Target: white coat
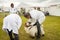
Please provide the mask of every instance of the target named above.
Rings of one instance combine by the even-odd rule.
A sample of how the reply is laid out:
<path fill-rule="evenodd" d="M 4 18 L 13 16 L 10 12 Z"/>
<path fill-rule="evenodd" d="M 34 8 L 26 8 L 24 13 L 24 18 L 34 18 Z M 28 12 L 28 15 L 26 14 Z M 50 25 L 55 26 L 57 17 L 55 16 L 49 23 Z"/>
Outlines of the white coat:
<path fill-rule="evenodd" d="M 30 14 L 33 20 L 35 20 L 35 23 L 37 19 L 41 25 L 44 21 L 45 20 L 45 16 L 43 12 L 36 10 L 32 10 L 31 9 Z M 33 22 L 32 26 L 34 24 Z"/>
<path fill-rule="evenodd" d="M 43 12 L 36 10 L 31 10 L 30 13 L 31 17 L 32 17 L 29 21 L 33 22 L 30 24 L 33 25 L 36 23 L 37 19 L 41 25 L 42 25 L 42 24 L 45 20 L 45 16 Z M 41 33 L 42 35 L 45 34 L 45 33 L 42 26 L 41 27 Z M 34 29 L 33 28 L 33 30 L 34 30 Z"/>
<path fill-rule="evenodd" d="M 3 19 L 3 28 L 1 29 L 5 30 L 3 29 L 8 29 L 10 32 L 12 29 L 13 33 L 18 34 L 18 29 L 21 27 L 22 21 L 19 15 L 15 14 L 11 14 L 9 15 Z"/>

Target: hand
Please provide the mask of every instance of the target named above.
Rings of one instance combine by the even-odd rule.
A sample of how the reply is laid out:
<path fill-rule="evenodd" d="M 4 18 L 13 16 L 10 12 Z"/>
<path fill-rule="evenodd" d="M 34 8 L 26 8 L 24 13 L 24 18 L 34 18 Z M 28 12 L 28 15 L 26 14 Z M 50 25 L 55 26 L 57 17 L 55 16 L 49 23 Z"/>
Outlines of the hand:
<path fill-rule="evenodd" d="M 31 25 L 29 23 L 25 23 L 25 27 L 29 27 Z"/>

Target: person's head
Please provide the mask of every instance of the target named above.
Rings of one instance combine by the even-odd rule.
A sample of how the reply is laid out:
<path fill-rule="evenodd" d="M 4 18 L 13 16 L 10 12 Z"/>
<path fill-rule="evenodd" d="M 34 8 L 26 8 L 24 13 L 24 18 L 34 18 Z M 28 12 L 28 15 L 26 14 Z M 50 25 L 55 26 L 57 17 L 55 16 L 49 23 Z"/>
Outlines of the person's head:
<path fill-rule="evenodd" d="M 14 8 L 14 4 L 12 2 L 10 6 L 12 7 L 10 8 Z"/>
<path fill-rule="evenodd" d="M 36 7 L 33 8 L 36 10 Z"/>
<path fill-rule="evenodd" d="M 38 8 L 37 6 L 37 10 L 40 11 L 41 11 L 39 6 Z"/>
<path fill-rule="evenodd" d="M 28 19 L 31 18 L 31 17 L 29 13 L 25 13 L 24 16 L 25 17 Z"/>

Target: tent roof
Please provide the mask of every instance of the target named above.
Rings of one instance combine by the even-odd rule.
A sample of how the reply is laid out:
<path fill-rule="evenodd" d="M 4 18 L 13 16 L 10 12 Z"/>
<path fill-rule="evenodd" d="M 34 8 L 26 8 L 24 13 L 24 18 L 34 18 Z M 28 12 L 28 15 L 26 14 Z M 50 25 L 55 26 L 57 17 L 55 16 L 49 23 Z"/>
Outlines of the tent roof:
<path fill-rule="evenodd" d="M 45 0 L 0 0 L 2 2 L 40 2 Z"/>
<path fill-rule="evenodd" d="M 32 7 L 48 7 L 52 5 L 55 5 L 60 4 L 60 2 L 53 1 L 51 0 L 47 0 L 49 1 L 45 1 L 38 3 L 26 2 L 26 4 L 30 5 Z"/>
<path fill-rule="evenodd" d="M 3 5 L 4 7 L 10 7 L 10 5 L 11 3 L 14 3 L 15 7 L 18 7 L 19 6 L 19 7 L 49 7 L 50 5 L 57 5 L 57 4 L 60 4 L 60 2 L 56 2 L 57 0 L 46 0 L 46 1 L 40 2 L 40 0 L 24 0 L 23 2 L 22 0 L 20 1 L 20 0 L 15 0 L 13 1 L 13 0 L 11 0 L 9 1 L 9 0 L 4 0 Z M 7 5 L 9 5 L 7 6 Z M 3 1 L 3 0 L 2 0 Z M 17 1 L 17 2 L 16 2 Z M 19 2 L 18 1 L 19 1 Z M 30 2 L 29 2 L 30 1 Z M 38 1 L 39 1 L 39 2 Z M 0 6 L 1 6 L 1 5 Z"/>

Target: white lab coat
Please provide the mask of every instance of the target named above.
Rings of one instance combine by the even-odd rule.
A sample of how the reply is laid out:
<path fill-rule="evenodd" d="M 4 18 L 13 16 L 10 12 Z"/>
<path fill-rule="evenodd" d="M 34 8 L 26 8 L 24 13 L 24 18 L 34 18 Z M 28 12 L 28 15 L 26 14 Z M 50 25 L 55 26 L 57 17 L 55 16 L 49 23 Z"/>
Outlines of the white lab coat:
<path fill-rule="evenodd" d="M 32 10 L 31 9 L 30 14 L 33 20 L 35 20 L 35 23 L 37 19 L 41 25 L 44 21 L 45 20 L 45 16 L 43 12 L 36 10 Z M 33 22 L 33 24 L 34 24 L 34 23 Z"/>
<path fill-rule="evenodd" d="M 31 22 L 32 20 L 32 24 L 31 25 L 35 24 L 37 20 L 38 20 L 41 25 L 42 25 L 42 24 L 45 20 L 45 16 L 43 12 L 36 10 L 31 10 L 30 12 L 31 18 L 32 16 Z M 41 27 L 41 34 L 45 34 L 45 33 L 42 26 Z"/>
<path fill-rule="evenodd" d="M 13 33 L 18 34 L 18 29 L 21 27 L 22 21 L 19 15 L 15 14 L 11 14 L 9 15 L 3 19 L 3 28 L 1 29 L 5 30 L 3 29 L 8 29 L 10 32 L 12 29 Z"/>

